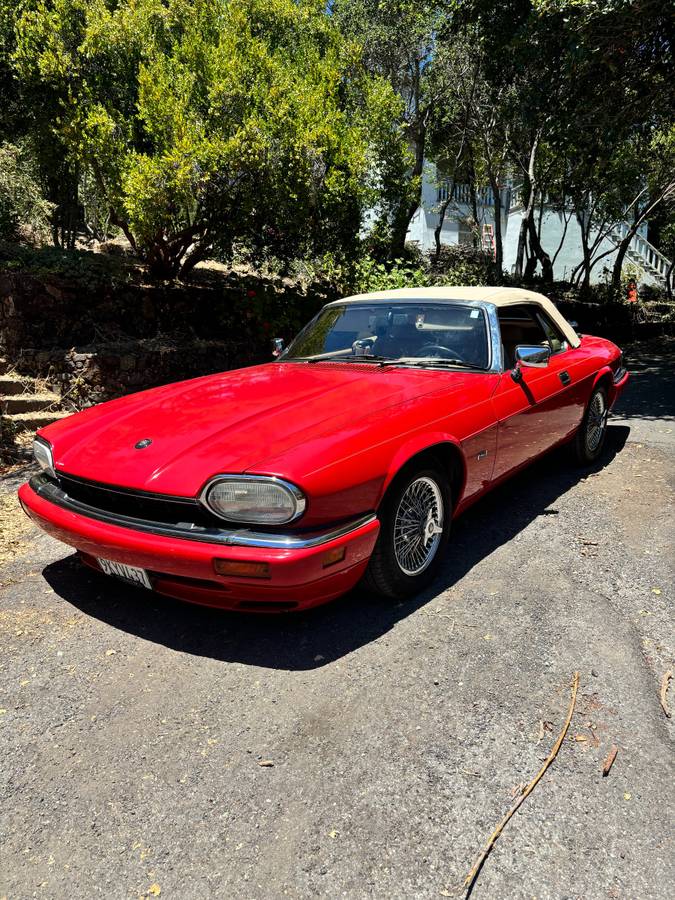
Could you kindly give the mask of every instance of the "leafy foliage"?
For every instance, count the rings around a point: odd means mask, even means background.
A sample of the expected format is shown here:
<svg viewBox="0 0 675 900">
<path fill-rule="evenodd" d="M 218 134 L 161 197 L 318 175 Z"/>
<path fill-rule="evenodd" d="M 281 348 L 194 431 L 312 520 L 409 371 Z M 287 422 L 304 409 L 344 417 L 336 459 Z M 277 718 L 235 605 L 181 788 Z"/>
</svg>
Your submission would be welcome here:
<svg viewBox="0 0 675 900">
<path fill-rule="evenodd" d="M 120 226 L 156 272 L 168 275 L 187 270 L 213 248 L 228 256 L 236 239 L 246 241 L 262 255 L 270 251 L 282 259 L 335 246 L 354 249 L 363 206 L 368 200 L 367 172 L 392 145 L 387 112 L 395 101 L 382 79 L 367 79 L 359 66 L 359 48 L 344 39 L 316 0 L 149 0 L 111 5 L 102 0 L 37 0 L 26 8 L 17 24 L 16 68 L 36 103 L 41 95 L 61 110 L 52 125 L 79 165 L 91 172 L 110 207 L 112 223 Z"/>
<path fill-rule="evenodd" d="M 442 16 L 440 5 L 426 0 L 398 0 L 386 4 L 376 0 L 334 0 L 331 11 L 343 33 L 363 46 L 364 63 L 370 73 L 386 80 L 398 100 L 387 108 L 389 126 L 404 141 L 390 140 L 388 152 L 380 152 L 381 163 L 376 169 L 379 181 L 378 201 L 373 210 L 376 219 L 369 247 L 379 256 L 389 255 L 391 259 L 403 255 L 406 235 L 411 218 L 419 203 L 428 126 L 434 99 L 428 88 L 428 77 L 435 51 L 437 28 Z"/>
<path fill-rule="evenodd" d="M 28 229 L 30 238 L 39 239 L 47 237 L 50 229 L 50 216 L 54 206 L 44 199 L 38 182 L 33 158 L 21 147 L 5 142 L 0 145 L 0 238 L 9 239 L 18 239 L 21 226 Z"/>
<path fill-rule="evenodd" d="M 584 288 L 607 261 L 607 239 L 618 249 L 611 278 L 617 289 L 629 240 L 645 222 L 659 222 L 649 235 L 658 244 L 675 215 L 673 104 L 675 96 L 670 8 L 656 0 L 395 0 L 159 0 L 0 0 L 0 128 L 3 138 L 0 178 L 0 228 L 5 235 L 32 232 L 63 248 L 73 248 L 78 231 L 102 241 L 121 232 L 160 278 L 183 275 L 206 256 L 289 273 L 303 265 L 342 285 L 402 283 L 421 278 L 502 279 L 502 236 L 510 185 L 519 199 L 520 228 L 514 278 L 552 280 L 557 247 L 545 246 L 540 213 L 544 206 L 557 212 L 581 238 L 583 256 L 572 280 Z M 434 264 L 413 260 L 404 241 L 418 206 L 425 158 L 436 162 L 441 180 L 470 187 L 469 214 L 440 199 Z M 440 243 L 445 215 L 471 228 L 477 252 L 486 214 L 494 224 L 494 267 L 459 250 L 451 262 Z M 616 226 L 626 221 L 631 229 L 621 237 Z M 476 199 L 491 196 L 490 210 Z"/>
</svg>

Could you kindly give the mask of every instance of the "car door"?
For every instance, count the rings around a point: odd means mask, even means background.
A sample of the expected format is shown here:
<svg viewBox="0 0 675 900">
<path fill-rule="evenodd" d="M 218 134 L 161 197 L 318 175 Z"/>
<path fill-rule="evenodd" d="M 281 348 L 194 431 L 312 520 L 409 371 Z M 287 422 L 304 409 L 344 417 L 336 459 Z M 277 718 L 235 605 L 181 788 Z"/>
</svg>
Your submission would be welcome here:
<svg viewBox="0 0 675 900">
<path fill-rule="evenodd" d="M 582 389 L 575 379 L 575 370 L 577 366 L 576 351 L 568 346 L 562 335 L 539 307 L 534 304 L 525 304 L 502 307 L 498 310 L 505 368 L 492 400 L 498 422 L 498 447 L 493 478 L 497 479 L 512 470 L 533 460 L 548 449 L 572 434 L 578 425 L 583 413 Z M 517 382 L 510 376 L 515 364 L 515 347 L 520 344 L 548 346 L 551 350 L 551 357 L 547 366 L 540 368 L 521 367 L 522 378 Z"/>
</svg>

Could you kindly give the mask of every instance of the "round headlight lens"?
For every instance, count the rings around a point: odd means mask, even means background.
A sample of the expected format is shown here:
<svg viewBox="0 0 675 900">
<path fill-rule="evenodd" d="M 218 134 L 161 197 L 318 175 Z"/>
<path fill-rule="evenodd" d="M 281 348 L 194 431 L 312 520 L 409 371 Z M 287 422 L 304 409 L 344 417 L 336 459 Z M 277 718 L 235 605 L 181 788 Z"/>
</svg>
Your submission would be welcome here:
<svg viewBox="0 0 675 900">
<path fill-rule="evenodd" d="M 50 475 L 55 476 L 51 446 L 46 440 L 36 437 L 33 442 L 33 455 L 35 460 L 43 471 Z"/>
<path fill-rule="evenodd" d="M 235 522 L 271 525 L 288 523 L 299 517 L 304 510 L 306 503 L 304 496 L 297 487 L 276 479 L 224 477 L 215 480 L 205 491 L 203 497 L 206 504 L 217 516 Z"/>
</svg>

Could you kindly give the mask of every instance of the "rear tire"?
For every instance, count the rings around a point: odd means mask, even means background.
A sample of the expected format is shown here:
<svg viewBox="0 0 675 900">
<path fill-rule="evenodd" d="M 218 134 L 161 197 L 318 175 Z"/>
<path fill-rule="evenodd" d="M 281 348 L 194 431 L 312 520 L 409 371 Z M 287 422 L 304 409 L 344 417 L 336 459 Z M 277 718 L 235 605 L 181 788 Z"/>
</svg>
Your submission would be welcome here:
<svg viewBox="0 0 675 900">
<path fill-rule="evenodd" d="M 579 465 L 588 465 L 594 462 L 600 455 L 603 449 L 606 437 L 607 420 L 609 412 L 607 393 L 606 389 L 602 386 L 595 388 L 589 400 L 584 416 L 576 434 L 573 445 L 574 458 Z"/>
<path fill-rule="evenodd" d="M 452 509 L 451 493 L 447 476 L 437 468 L 426 466 L 417 470 L 409 469 L 398 476 L 390 487 L 379 508 L 380 532 L 364 578 L 364 585 L 374 593 L 391 600 L 401 600 L 415 595 L 433 580 L 443 559 L 449 538 Z"/>
</svg>

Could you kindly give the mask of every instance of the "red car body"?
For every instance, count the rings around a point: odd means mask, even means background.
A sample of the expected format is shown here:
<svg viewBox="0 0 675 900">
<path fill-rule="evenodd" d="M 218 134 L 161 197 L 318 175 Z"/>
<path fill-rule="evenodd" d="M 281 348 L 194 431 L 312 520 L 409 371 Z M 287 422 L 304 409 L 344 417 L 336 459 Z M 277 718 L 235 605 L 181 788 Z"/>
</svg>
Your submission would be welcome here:
<svg viewBox="0 0 675 900">
<path fill-rule="evenodd" d="M 83 561 L 97 568 L 99 557 L 146 570 L 155 591 L 185 600 L 228 609 L 274 611 L 307 608 L 337 597 L 357 584 L 367 568 L 379 531 L 378 509 L 393 478 L 414 456 L 434 446 L 453 467 L 454 517 L 498 483 L 576 433 L 594 386 L 604 384 L 611 407 L 628 380 L 618 348 L 608 340 L 584 335 L 541 368 L 524 369 L 519 383 L 504 363 L 487 372 L 375 366 L 365 362 L 275 362 L 156 388 L 99 405 L 48 426 L 39 433 L 51 446 L 55 479 L 39 475 L 19 490 L 26 513 L 49 534 L 80 551 Z M 308 500 L 300 520 L 276 530 L 224 525 L 217 539 L 189 522 L 205 484 L 218 473 L 275 476 L 299 487 Z M 215 559 L 269 564 L 267 578 L 217 574 Z M 187 520 L 182 529 L 156 522 L 150 506 L 183 502 Z M 146 448 L 135 448 L 142 439 L 152 440 Z M 134 503 L 132 516 L 124 506 Z"/>
</svg>

